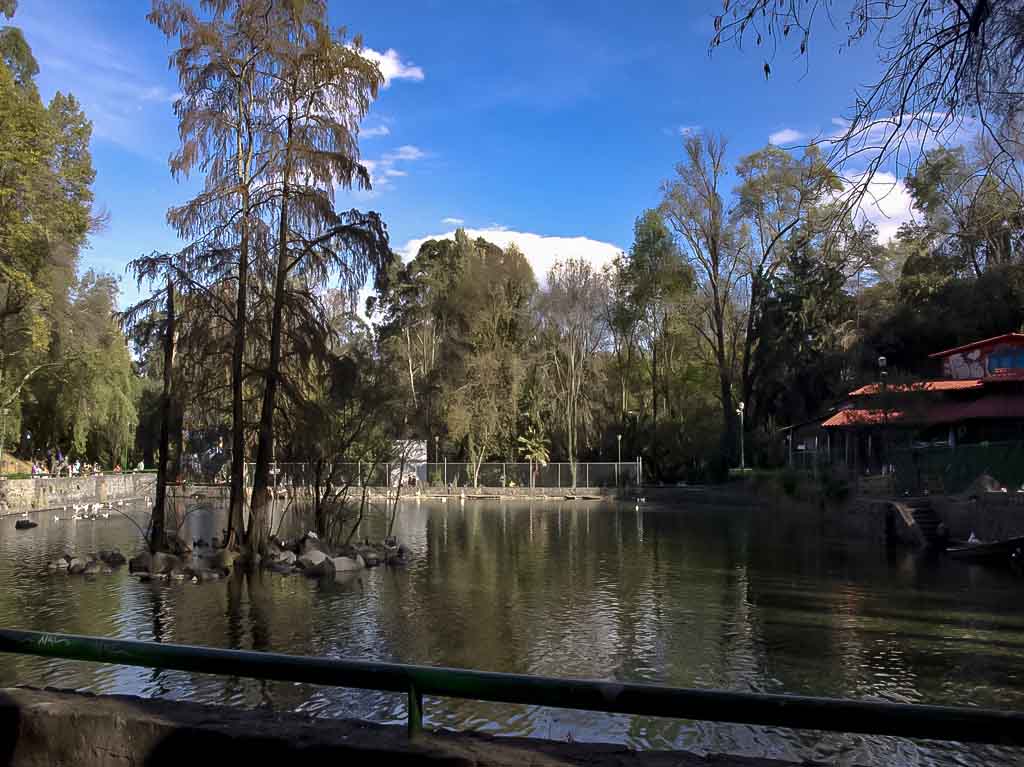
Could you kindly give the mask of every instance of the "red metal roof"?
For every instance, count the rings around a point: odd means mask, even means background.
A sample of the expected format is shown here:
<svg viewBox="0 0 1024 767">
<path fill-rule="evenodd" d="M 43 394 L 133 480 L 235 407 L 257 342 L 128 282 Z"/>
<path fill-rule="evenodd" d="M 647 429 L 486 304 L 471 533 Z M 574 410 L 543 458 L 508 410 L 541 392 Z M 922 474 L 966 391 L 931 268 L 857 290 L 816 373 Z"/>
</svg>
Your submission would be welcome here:
<svg viewBox="0 0 1024 767">
<path fill-rule="evenodd" d="M 886 387 L 888 391 L 904 393 L 921 391 L 926 392 L 937 392 L 975 389 L 983 387 L 984 383 L 982 379 L 966 379 L 964 380 L 941 380 L 913 382 L 908 384 L 891 384 Z M 874 395 L 880 392 L 880 384 L 872 383 L 861 387 L 849 393 L 851 397 Z"/>
<path fill-rule="evenodd" d="M 870 409 L 852 408 L 841 410 L 821 423 L 826 428 L 882 425 L 886 422 L 894 424 L 924 424 L 951 423 L 974 419 L 996 419 L 1003 418 L 1024 419 L 1024 396 L 1011 394 L 991 394 L 968 401 L 958 402 L 948 401 L 932 403 L 911 413 L 891 409 L 883 416 L 882 409 Z"/>
<path fill-rule="evenodd" d="M 1003 342 L 1012 342 L 1024 344 L 1024 333 L 1011 332 L 998 336 L 977 341 L 957 347 L 928 355 L 932 358 L 939 358 L 972 350 L 978 348 L 994 345 Z"/>
<path fill-rule="evenodd" d="M 822 427 L 828 428 L 856 426 L 881 425 L 887 421 L 892 422 L 901 420 L 904 414 L 900 411 L 892 410 L 886 412 L 879 409 L 870 410 L 849 408 L 838 412 L 823 422 Z"/>
</svg>

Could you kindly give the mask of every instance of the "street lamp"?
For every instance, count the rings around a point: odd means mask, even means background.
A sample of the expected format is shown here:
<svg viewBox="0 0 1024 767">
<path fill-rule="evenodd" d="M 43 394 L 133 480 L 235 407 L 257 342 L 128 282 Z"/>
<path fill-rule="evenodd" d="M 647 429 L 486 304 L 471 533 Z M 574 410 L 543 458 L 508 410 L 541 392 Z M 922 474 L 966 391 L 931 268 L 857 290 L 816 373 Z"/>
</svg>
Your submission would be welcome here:
<svg viewBox="0 0 1024 767">
<path fill-rule="evenodd" d="M 620 432 L 617 436 L 617 446 L 618 450 L 617 454 L 616 475 L 616 485 L 619 486 L 619 473 L 621 469 L 621 444 L 622 436 Z"/>
<path fill-rule="evenodd" d="M 745 455 L 744 432 L 744 421 L 745 403 L 741 401 L 738 405 L 736 412 L 739 416 L 740 420 L 740 432 L 741 454 L 741 472 L 745 472 Z"/>
<path fill-rule="evenodd" d="M 887 372 L 887 360 L 885 356 L 879 356 L 877 362 L 880 373 L 880 389 L 882 397 L 881 405 L 882 409 L 882 427 L 881 442 L 882 474 L 888 474 L 886 463 L 888 461 L 887 440 L 887 398 L 886 394 Z"/>
</svg>

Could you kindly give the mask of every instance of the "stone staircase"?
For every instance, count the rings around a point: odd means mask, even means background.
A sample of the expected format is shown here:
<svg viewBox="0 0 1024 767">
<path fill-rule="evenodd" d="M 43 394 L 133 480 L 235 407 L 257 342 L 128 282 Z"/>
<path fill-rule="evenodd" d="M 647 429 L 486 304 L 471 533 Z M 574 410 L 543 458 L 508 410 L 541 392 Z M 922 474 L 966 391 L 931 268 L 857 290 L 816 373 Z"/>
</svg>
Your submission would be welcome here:
<svg viewBox="0 0 1024 767">
<path fill-rule="evenodd" d="M 940 544 L 938 528 L 942 521 L 935 511 L 929 498 L 924 497 L 893 500 L 892 505 L 897 509 L 912 538 L 922 547 L 932 547 Z"/>
</svg>

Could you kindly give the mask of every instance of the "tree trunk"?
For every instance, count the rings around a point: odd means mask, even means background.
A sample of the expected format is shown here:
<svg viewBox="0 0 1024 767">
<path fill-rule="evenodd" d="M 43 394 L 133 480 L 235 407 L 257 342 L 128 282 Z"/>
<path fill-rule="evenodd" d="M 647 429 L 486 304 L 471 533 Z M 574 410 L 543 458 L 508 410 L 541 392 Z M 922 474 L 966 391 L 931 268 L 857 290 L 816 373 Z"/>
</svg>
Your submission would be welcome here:
<svg viewBox="0 0 1024 767">
<path fill-rule="evenodd" d="M 284 168 L 278 239 L 278 255 L 275 276 L 274 294 L 270 341 L 270 357 L 266 374 L 258 433 L 258 438 L 247 543 L 252 552 L 263 554 L 266 544 L 266 517 L 269 504 L 270 480 L 270 467 L 272 460 L 276 398 L 280 369 L 285 292 L 288 268 L 289 198 L 289 182 L 291 167 L 292 115 L 291 108 L 287 119 L 286 136 L 287 145 Z"/>
<path fill-rule="evenodd" d="M 158 459 L 155 500 L 151 516 L 149 548 L 154 554 L 164 546 L 166 537 L 165 524 L 165 505 L 170 446 L 170 430 L 173 411 L 172 402 L 172 380 L 176 326 L 173 282 L 168 277 L 167 286 L 166 319 L 164 341 L 164 355 L 163 388 L 161 404 L 161 424 Z"/>
<path fill-rule="evenodd" d="M 238 158 L 242 213 L 240 224 L 238 275 L 231 372 L 232 402 L 231 467 L 228 524 L 225 547 L 237 549 L 244 532 L 244 476 L 245 454 L 245 420 L 243 391 L 247 312 L 247 303 L 250 233 L 249 228 L 250 202 L 250 168 L 251 144 L 243 150 L 242 124 L 243 120 L 243 92 L 241 88 L 237 89 L 239 126 L 236 135 L 236 152 Z"/>
</svg>

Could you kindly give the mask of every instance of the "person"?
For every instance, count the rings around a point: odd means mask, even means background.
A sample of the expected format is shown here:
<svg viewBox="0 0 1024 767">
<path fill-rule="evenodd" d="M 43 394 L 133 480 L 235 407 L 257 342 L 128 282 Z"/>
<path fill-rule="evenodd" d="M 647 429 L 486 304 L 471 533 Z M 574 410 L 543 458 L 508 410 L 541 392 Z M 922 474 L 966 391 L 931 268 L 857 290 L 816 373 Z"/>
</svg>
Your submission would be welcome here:
<svg viewBox="0 0 1024 767">
<path fill-rule="evenodd" d="M 71 476 L 79 476 L 81 471 L 81 464 L 80 459 L 76 459 L 71 469 Z"/>
<path fill-rule="evenodd" d="M 119 462 L 118 461 L 113 469 L 114 474 L 118 474 L 122 473 L 122 468 Z"/>
</svg>

